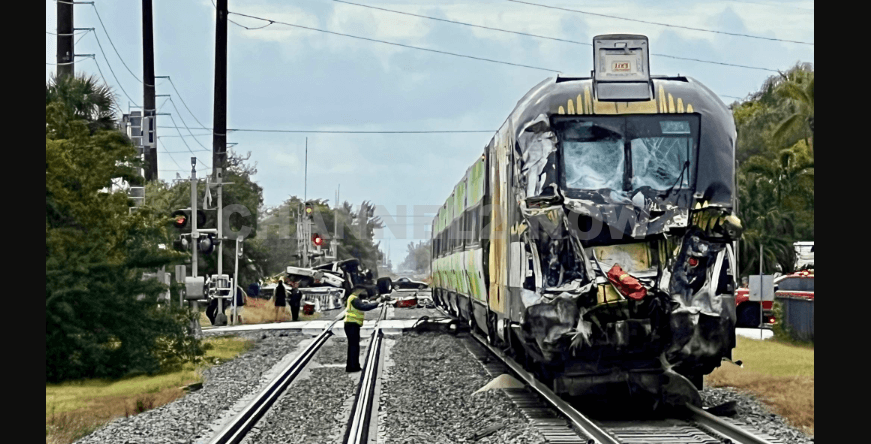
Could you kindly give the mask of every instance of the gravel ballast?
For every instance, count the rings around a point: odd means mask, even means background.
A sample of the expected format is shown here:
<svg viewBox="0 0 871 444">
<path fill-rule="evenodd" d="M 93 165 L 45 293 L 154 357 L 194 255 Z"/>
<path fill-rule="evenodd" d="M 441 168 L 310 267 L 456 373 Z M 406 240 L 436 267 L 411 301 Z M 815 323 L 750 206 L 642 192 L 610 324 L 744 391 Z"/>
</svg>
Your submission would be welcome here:
<svg viewBox="0 0 871 444">
<path fill-rule="evenodd" d="M 771 412 L 770 408 L 751 395 L 729 387 L 715 388 L 706 387 L 701 393 L 702 399 L 705 407 L 713 407 L 729 401 L 737 401 L 737 414 L 732 419 L 751 425 L 760 431 L 769 435 L 773 438 L 779 439 L 785 443 L 805 444 L 814 442 L 814 438 L 793 427 L 783 418 Z"/>
<path fill-rule="evenodd" d="M 389 359 L 385 366 L 381 389 L 380 426 L 381 443 L 537 443 L 544 442 L 543 436 L 533 428 L 501 390 L 474 393 L 492 379 L 480 363 L 461 343 L 462 339 L 448 335 L 407 333 L 402 336 L 388 341 L 394 343 L 389 349 Z M 490 427 L 501 425 L 494 433 L 474 441 L 472 437 Z"/>
<path fill-rule="evenodd" d="M 240 399 L 257 391 L 266 381 L 265 376 L 273 366 L 283 359 L 287 354 L 295 351 L 299 343 L 305 336 L 278 330 L 271 331 L 241 332 L 234 336 L 256 341 L 254 347 L 231 361 L 206 369 L 203 373 L 203 387 L 169 404 L 132 416 L 114 420 L 104 427 L 76 442 L 79 443 L 192 443 L 212 435 L 213 423 L 227 414 L 231 406 Z"/>
<path fill-rule="evenodd" d="M 295 443 L 341 443 L 361 373 L 359 372 L 349 374 L 344 371 L 347 351 L 347 339 L 333 336 L 315 356 L 306 368 L 244 439 L 242 444 Z M 361 340 L 361 363 L 365 356 L 368 340 Z"/>
</svg>

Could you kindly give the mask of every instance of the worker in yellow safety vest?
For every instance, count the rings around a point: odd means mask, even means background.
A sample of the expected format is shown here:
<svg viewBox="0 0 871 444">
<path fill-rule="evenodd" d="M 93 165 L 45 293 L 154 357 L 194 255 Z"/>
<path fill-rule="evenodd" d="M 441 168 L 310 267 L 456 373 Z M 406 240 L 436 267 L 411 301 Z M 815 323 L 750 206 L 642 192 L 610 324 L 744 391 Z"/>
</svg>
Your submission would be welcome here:
<svg viewBox="0 0 871 444">
<path fill-rule="evenodd" d="M 369 303 L 364 300 L 368 294 L 367 289 L 358 287 L 353 290 L 346 302 L 346 315 L 344 321 L 344 328 L 348 342 L 348 352 L 347 357 L 346 372 L 354 372 L 361 371 L 361 367 L 359 362 L 360 346 L 360 331 L 364 321 L 364 311 L 368 311 L 377 308 L 379 305 L 380 298 L 376 299 L 375 303 Z"/>
</svg>

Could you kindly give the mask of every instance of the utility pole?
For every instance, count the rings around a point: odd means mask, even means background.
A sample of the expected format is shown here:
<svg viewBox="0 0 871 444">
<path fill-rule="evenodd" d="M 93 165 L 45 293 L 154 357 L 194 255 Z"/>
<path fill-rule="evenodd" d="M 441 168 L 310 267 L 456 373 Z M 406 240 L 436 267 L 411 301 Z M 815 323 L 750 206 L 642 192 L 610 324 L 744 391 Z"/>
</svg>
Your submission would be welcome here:
<svg viewBox="0 0 871 444">
<path fill-rule="evenodd" d="M 198 263 L 199 235 L 197 228 L 197 187 L 196 168 L 197 162 L 196 157 L 191 157 L 191 175 L 190 179 L 191 191 L 191 241 L 192 259 L 191 278 L 197 278 Z M 199 303 L 196 301 L 191 301 L 195 313 L 197 314 L 192 321 L 192 330 L 196 337 L 202 337 L 201 327 L 199 323 Z"/>
<path fill-rule="evenodd" d="M 148 126 L 144 135 L 147 141 L 153 141 L 153 144 L 146 143 L 145 159 L 148 166 L 145 172 L 145 179 L 150 182 L 158 179 L 158 170 L 156 148 L 156 108 L 154 62 L 153 35 L 152 0 L 142 0 L 143 54 L 144 104 L 143 115 L 147 117 Z"/>
<path fill-rule="evenodd" d="M 310 224 L 309 216 L 304 214 L 304 224 L 305 228 L 304 235 L 304 267 L 309 267 L 309 242 L 311 241 Z M 304 199 L 303 204 L 304 206 L 308 204 L 307 199 L 307 155 L 308 151 L 307 144 L 307 136 L 305 139 L 305 153 L 304 176 Z"/>
<path fill-rule="evenodd" d="M 238 315 L 236 297 L 237 286 L 239 285 L 238 260 L 242 252 L 240 248 L 245 239 L 237 236 L 235 244 L 234 265 L 233 285 L 231 285 L 232 305 L 233 309 L 232 314 L 232 325 L 236 325 L 238 322 Z"/>
<path fill-rule="evenodd" d="M 760 241 L 759 273 L 760 277 L 760 284 L 764 282 L 763 275 L 763 245 Z M 760 322 L 759 326 L 760 332 L 760 340 L 764 339 L 763 338 L 764 323 L 763 322 L 763 302 L 764 298 L 760 297 Z M 763 295 L 765 293 L 761 284 L 760 287 L 760 295 Z"/>
<path fill-rule="evenodd" d="M 56 56 L 57 66 L 57 77 L 58 79 L 64 76 L 74 76 L 74 47 L 73 32 L 74 32 L 73 23 L 74 19 L 73 4 L 71 0 L 69 2 L 57 1 L 57 52 Z"/>
<path fill-rule="evenodd" d="M 215 71 L 213 125 L 213 157 L 212 162 L 213 174 L 217 178 L 217 169 L 222 167 L 226 158 L 226 108 L 227 86 L 227 28 L 228 0 L 217 0 L 217 9 L 215 59 Z"/>
</svg>

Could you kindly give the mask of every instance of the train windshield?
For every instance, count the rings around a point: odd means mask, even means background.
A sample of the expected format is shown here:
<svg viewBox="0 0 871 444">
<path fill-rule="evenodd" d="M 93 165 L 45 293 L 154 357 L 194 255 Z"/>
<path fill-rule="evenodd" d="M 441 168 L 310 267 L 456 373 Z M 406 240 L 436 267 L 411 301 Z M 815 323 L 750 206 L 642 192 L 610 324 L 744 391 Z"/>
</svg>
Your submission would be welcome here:
<svg viewBox="0 0 871 444">
<path fill-rule="evenodd" d="M 560 146 L 562 177 L 565 187 L 571 190 L 601 190 L 605 189 L 633 193 L 639 190 L 667 191 L 678 188 L 689 188 L 693 182 L 691 175 L 695 170 L 699 120 L 697 115 L 688 114 L 679 116 L 670 115 L 611 117 L 558 117 L 553 120 Z"/>
</svg>

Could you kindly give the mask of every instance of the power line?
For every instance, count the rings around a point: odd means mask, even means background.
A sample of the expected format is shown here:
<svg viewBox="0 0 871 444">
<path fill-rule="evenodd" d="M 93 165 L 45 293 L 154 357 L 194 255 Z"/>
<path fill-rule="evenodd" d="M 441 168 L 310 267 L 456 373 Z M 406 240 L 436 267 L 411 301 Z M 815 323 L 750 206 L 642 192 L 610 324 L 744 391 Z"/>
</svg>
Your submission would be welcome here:
<svg viewBox="0 0 871 444">
<path fill-rule="evenodd" d="M 104 84 L 108 85 L 108 83 L 105 78 L 103 74 L 99 64 L 95 56 L 93 59 L 100 75 L 101 79 L 102 79 Z M 122 109 L 117 101 L 114 92 L 111 96 L 112 100 L 119 111 L 123 110 Z"/>
<path fill-rule="evenodd" d="M 182 154 L 186 154 L 190 152 L 188 151 L 165 151 L 168 153 Z M 202 150 L 193 150 L 196 151 L 204 151 Z"/>
<path fill-rule="evenodd" d="M 124 66 L 137 81 L 144 84 L 129 67 L 121 56 L 114 44 L 100 16 L 96 6 L 94 3 L 91 3 L 94 11 L 112 47 Z M 149 86 L 155 86 L 153 85 L 146 85 Z"/>
<path fill-rule="evenodd" d="M 814 46 L 815 43 L 807 42 L 781 39 L 729 32 L 712 30 L 660 23 L 628 18 L 596 13 L 541 4 L 528 2 L 519 0 L 506 0 L 506 1 L 540 7 L 584 14 L 621 20 L 642 23 L 675 28 L 712 33 L 743 37 L 766 40 L 794 43 Z"/>
<path fill-rule="evenodd" d="M 798 7 L 796 6 L 792 6 L 784 4 L 775 4 L 767 3 L 755 2 L 740 0 L 728 0 L 726 1 L 735 2 L 753 4 L 761 5 L 766 6 L 778 8 L 786 7 L 787 8 L 797 9 L 813 13 L 814 9 Z"/>
<path fill-rule="evenodd" d="M 82 34 L 79 38 L 75 40 L 74 45 L 77 45 L 86 35 L 90 30 Z"/>
<path fill-rule="evenodd" d="M 117 77 L 106 56 L 102 46 L 99 40 L 97 33 L 96 32 L 93 34 L 97 42 L 101 52 L 103 55 L 109 69 L 118 84 L 119 87 L 127 98 L 131 102 L 137 107 L 139 106 L 127 93 L 120 81 Z"/>
<path fill-rule="evenodd" d="M 46 62 L 46 65 L 57 66 L 63 66 L 70 65 L 75 63 L 75 61 L 71 61 L 73 62 L 68 62 L 54 63 Z M 84 54 L 80 55 L 74 54 L 74 57 L 79 57 L 92 58 L 96 60 L 94 55 L 89 55 L 91 54 L 85 55 Z"/>
<path fill-rule="evenodd" d="M 81 32 L 72 33 L 66 34 L 60 34 L 48 31 L 45 32 L 50 35 L 66 37 L 79 35 L 84 34 L 85 34 L 91 30 L 92 29 L 88 29 Z"/>
<path fill-rule="evenodd" d="M 189 128 L 181 115 L 180 111 L 179 111 L 171 97 L 169 97 L 169 100 L 176 112 L 178 114 L 183 125 L 191 136 L 195 142 L 201 146 L 204 150 L 209 151 L 193 134 L 190 128 Z"/>
<path fill-rule="evenodd" d="M 157 171 L 162 172 L 167 172 L 186 171 L 191 171 L 188 169 L 160 169 Z M 207 171 L 211 169 L 209 168 L 202 168 L 200 169 L 195 170 L 197 171 Z"/>
<path fill-rule="evenodd" d="M 181 137 L 183 136 L 173 135 L 161 135 L 163 136 L 158 136 L 158 138 L 172 138 Z M 202 134 L 193 134 L 193 136 L 197 137 L 206 136 L 210 136 L 213 134 L 209 133 L 206 133 Z M 161 128 L 171 128 L 173 127 L 163 126 L 162 125 L 158 127 Z"/>
<path fill-rule="evenodd" d="M 190 153 L 195 155 L 194 151 L 192 150 L 182 135 L 178 126 L 174 126 L 182 140 L 182 141 Z M 174 120 L 172 114 L 167 114 L 170 118 L 173 123 L 173 125 L 177 125 Z M 209 168 L 211 168 L 210 165 Z"/>
<path fill-rule="evenodd" d="M 520 64 L 456 53 L 415 46 L 375 39 L 320 29 L 274 20 L 259 17 L 236 12 L 228 12 L 228 13 L 263 21 L 280 24 L 292 27 L 352 38 L 371 42 L 375 42 L 409 49 L 413 49 L 458 57 L 466 58 L 493 63 L 501 64 L 557 73 L 562 72 L 559 70 Z"/>
<path fill-rule="evenodd" d="M 335 2 L 404 15 L 466 26 L 483 29 L 507 33 L 523 36 L 592 47 L 591 43 L 584 42 L 573 40 L 528 33 L 479 25 L 463 22 L 427 16 L 384 8 L 368 5 L 354 3 L 342 0 L 330 0 Z M 669 55 L 665 54 L 651 53 L 654 56 L 712 64 L 773 72 L 780 72 L 777 70 L 773 69 L 721 62 L 684 57 Z"/>
<path fill-rule="evenodd" d="M 227 132 L 257 132 L 280 133 L 311 133 L 334 134 L 432 134 L 443 133 L 447 134 L 452 133 L 492 133 L 497 130 L 416 130 L 404 131 L 400 130 L 396 131 L 369 131 L 347 130 L 291 130 L 269 129 L 251 129 L 237 128 L 239 129 L 228 128 Z M 191 129 L 209 130 L 207 128 L 202 127 L 196 128 L 196 127 Z M 183 128 L 181 127 L 174 127 L 166 126 L 163 128 Z M 200 134 L 199 136 L 205 136 L 210 134 Z"/>
<path fill-rule="evenodd" d="M 177 167 L 181 170 L 181 168 L 179 164 L 175 161 L 171 154 L 162 143 L 158 140 L 158 142 L 163 149 L 165 153 L 169 155 L 170 158 Z"/>
<path fill-rule="evenodd" d="M 176 87 L 173 82 L 171 76 L 166 76 L 177 95 L 182 102 L 184 106 L 195 120 L 196 121 L 202 126 L 200 127 L 205 127 L 205 125 L 200 122 L 197 118 L 192 112 L 186 103 Z"/>
</svg>

